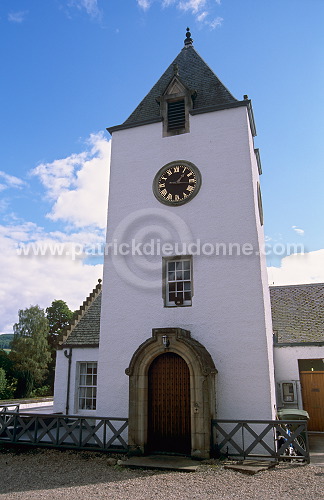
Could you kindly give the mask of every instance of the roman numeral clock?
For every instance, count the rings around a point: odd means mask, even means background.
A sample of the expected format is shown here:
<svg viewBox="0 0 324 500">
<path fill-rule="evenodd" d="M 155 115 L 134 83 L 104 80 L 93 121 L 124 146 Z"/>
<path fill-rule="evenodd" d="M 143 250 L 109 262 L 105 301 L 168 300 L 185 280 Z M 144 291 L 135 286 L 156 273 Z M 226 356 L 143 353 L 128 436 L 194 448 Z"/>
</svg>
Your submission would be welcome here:
<svg viewBox="0 0 324 500">
<path fill-rule="evenodd" d="M 191 200 L 199 191 L 201 184 L 201 175 L 199 170 L 193 163 L 186 161 L 173 161 L 163 166 L 156 174 L 153 183 L 153 191 L 156 198 L 162 203 L 169 205 L 181 205 Z"/>
</svg>

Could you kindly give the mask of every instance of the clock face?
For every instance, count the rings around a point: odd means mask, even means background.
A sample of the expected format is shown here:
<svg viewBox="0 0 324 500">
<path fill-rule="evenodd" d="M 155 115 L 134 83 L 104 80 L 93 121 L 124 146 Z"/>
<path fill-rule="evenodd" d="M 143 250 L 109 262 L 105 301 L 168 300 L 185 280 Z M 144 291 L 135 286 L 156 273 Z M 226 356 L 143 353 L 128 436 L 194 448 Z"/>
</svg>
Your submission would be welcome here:
<svg viewBox="0 0 324 500">
<path fill-rule="evenodd" d="M 196 166 L 189 162 L 181 161 L 176 161 L 168 164 L 161 168 L 154 178 L 153 187 L 153 191 L 157 199 L 164 204 L 173 205 L 180 205 L 189 201 L 198 193 L 201 183 L 201 176 L 199 171 Z"/>
</svg>

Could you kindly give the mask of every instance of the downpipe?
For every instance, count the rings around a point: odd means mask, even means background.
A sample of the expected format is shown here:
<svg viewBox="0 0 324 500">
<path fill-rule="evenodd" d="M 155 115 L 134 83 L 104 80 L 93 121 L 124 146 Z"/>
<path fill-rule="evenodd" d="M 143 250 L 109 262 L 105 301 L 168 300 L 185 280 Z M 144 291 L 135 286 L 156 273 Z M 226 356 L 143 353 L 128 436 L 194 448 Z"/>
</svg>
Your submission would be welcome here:
<svg viewBox="0 0 324 500">
<path fill-rule="evenodd" d="M 67 382 L 66 401 L 66 415 L 70 414 L 69 413 L 69 405 L 70 387 L 71 369 L 72 353 L 72 349 L 70 346 L 69 352 L 69 354 L 67 350 L 64 350 L 64 354 L 65 356 L 68 360 L 68 365 Z"/>
</svg>

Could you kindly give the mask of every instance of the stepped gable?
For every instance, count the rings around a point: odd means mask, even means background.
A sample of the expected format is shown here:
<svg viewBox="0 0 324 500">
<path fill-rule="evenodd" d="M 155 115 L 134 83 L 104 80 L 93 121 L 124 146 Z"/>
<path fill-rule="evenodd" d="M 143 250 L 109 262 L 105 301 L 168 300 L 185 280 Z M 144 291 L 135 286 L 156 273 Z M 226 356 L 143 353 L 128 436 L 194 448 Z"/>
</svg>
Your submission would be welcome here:
<svg viewBox="0 0 324 500">
<path fill-rule="evenodd" d="M 270 286 L 270 292 L 272 313 L 273 327 L 275 338 L 275 343 L 279 344 L 304 343 L 324 343 L 324 283 L 317 283 L 315 284 L 310 284 L 279 286 Z"/>
<path fill-rule="evenodd" d="M 80 308 L 75 314 L 74 318 L 70 324 L 63 333 L 63 340 L 60 345 L 60 349 L 67 347 L 99 347 L 100 325 L 101 299 L 101 280 L 98 280 L 98 284 L 93 290 L 83 303 Z"/>
</svg>

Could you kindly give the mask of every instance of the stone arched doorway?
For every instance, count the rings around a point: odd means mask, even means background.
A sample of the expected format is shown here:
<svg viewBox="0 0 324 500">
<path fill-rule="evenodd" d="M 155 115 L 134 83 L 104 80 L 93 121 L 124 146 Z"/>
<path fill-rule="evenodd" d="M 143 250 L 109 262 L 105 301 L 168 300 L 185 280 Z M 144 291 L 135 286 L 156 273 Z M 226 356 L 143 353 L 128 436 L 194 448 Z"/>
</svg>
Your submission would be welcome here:
<svg viewBox="0 0 324 500">
<path fill-rule="evenodd" d="M 182 364 L 183 371 L 188 371 L 189 383 L 188 409 L 190 422 L 189 426 L 190 434 L 186 453 L 189 452 L 193 456 L 204 458 L 209 458 L 210 446 L 211 418 L 215 418 L 216 398 L 216 388 L 215 377 L 217 372 L 213 360 L 203 345 L 192 338 L 189 331 L 178 328 L 161 328 L 152 330 L 152 338 L 148 339 L 136 350 L 126 371 L 129 376 L 129 447 L 135 451 L 145 453 L 153 448 L 151 427 L 152 396 L 149 391 L 154 391 L 153 387 L 149 387 L 149 376 L 158 360 L 167 360 L 162 355 L 170 354 Z M 170 391 L 179 389 L 168 386 Z M 177 411 L 174 407 L 172 411 Z M 177 356 L 182 360 L 181 363 Z"/>
</svg>

